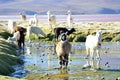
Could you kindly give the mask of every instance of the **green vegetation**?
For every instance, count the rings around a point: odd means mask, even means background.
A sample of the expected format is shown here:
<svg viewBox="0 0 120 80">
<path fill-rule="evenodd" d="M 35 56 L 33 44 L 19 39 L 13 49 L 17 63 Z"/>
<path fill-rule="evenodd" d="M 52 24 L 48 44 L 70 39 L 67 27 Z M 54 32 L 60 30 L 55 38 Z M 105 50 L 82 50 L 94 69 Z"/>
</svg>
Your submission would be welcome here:
<svg viewBox="0 0 120 80">
<path fill-rule="evenodd" d="M 84 29 L 86 30 L 82 30 L 80 31 L 78 30 L 72 34 L 68 36 L 68 40 L 71 42 L 85 42 L 86 38 L 87 35 L 90 34 L 95 35 L 96 31 L 95 29 L 91 30 L 88 30 Z M 111 42 L 120 41 L 120 31 L 116 31 L 114 30 L 110 32 L 104 32 L 106 31 L 102 32 L 102 41 L 105 42 Z M 44 36 L 39 35 L 39 39 L 35 39 L 35 36 L 33 35 L 30 36 L 30 39 L 36 41 L 36 40 L 39 41 L 54 41 L 54 33 L 50 33 L 44 32 L 47 33 L 47 37 L 42 37 Z M 46 29 L 45 31 L 47 31 Z"/>
<path fill-rule="evenodd" d="M 3 31 L 0 31 L 0 75 L 7 75 L 13 72 L 14 72 L 14 70 L 12 66 L 18 64 L 23 64 L 23 61 L 19 59 L 17 53 L 16 55 L 15 46 L 16 48 L 15 44 L 7 42 L 7 40 L 6 40 L 8 36 L 12 36 L 8 33 Z"/>
<path fill-rule="evenodd" d="M 7 76 L 0 75 L 0 80 L 26 80 L 24 79 L 20 79 Z"/>
</svg>

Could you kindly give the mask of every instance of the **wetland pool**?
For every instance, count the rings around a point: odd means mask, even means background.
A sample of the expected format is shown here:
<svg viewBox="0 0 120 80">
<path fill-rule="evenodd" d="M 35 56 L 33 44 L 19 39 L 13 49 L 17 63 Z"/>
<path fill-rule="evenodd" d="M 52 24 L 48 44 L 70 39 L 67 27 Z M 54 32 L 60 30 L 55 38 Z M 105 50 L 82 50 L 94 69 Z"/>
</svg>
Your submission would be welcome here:
<svg viewBox="0 0 120 80">
<path fill-rule="evenodd" d="M 115 80 L 118 78 L 120 78 L 120 44 L 119 42 L 111 43 L 104 43 L 102 44 L 101 55 L 101 61 L 100 59 L 88 60 L 90 59 L 85 59 L 83 58 L 87 55 L 86 54 L 84 43 L 72 43 L 72 50 L 70 54 L 69 59 L 68 69 L 64 69 L 60 70 L 58 61 L 57 56 L 54 50 L 54 44 L 48 43 L 38 43 L 30 42 L 32 43 L 28 44 L 26 42 L 25 53 L 21 55 L 22 58 L 24 62 L 24 69 L 28 71 L 28 73 L 25 77 L 26 79 L 31 80 Z M 83 69 L 83 65 L 84 65 L 88 62 L 89 62 L 93 64 L 92 68 L 87 68 Z M 96 69 L 96 67 L 99 67 L 99 69 Z"/>
</svg>

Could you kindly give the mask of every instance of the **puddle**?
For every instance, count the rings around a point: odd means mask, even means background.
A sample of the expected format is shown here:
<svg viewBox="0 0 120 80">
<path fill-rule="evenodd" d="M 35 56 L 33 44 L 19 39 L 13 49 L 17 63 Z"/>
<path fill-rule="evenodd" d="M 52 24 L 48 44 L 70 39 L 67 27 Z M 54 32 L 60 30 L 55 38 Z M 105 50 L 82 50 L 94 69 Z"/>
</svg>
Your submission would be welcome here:
<svg viewBox="0 0 120 80">
<path fill-rule="evenodd" d="M 112 79 L 110 80 L 114 79 L 114 80 L 118 77 L 120 77 L 120 44 L 118 43 L 103 43 L 102 47 L 101 56 L 101 60 L 93 59 L 95 60 L 88 60 L 83 58 L 87 55 L 86 54 L 84 43 L 72 43 L 72 52 L 69 57 L 69 60 L 68 69 L 59 70 L 59 65 L 58 61 L 57 56 L 54 51 L 54 46 L 53 44 L 43 43 L 32 43 L 30 44 L 26 44 L 25 50 L 25 54 L 24 55 L 20 55 L 24 57 L 23 59 L 25 63 L 24 64 L 24 69 L 28 71 L 29 72 L 25 78 L 31 80 L 41 80 L 39 79 L 46 80 L 46 79 L 53 80 L 96 80 L 107 79 L 105 80 Z M 93 65 L 92 68 L 89 68 L 83 69 L 83 65 L 87 63 L 86 62 L 90 61 Z M 100 70 L 92 69 L 94 67 L 100 67 Z"/>
</svg>

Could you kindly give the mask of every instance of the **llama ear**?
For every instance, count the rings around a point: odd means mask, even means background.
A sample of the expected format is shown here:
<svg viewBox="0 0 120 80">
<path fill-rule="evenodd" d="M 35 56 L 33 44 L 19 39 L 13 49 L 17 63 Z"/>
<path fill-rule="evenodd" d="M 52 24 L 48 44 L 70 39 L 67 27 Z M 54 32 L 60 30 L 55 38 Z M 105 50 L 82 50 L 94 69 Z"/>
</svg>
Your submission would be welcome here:
<svg viewBox="0 0 120 80">
<path fill-rule="evenodd" d="M 64 33 L 62 32 L 64 31 L 60 31 L 60 34 Z"/>
<path fill-rule="evenodd" d="M 67 35 L 68 33 L 69 32 L 64 33 Z"/>
</svg>

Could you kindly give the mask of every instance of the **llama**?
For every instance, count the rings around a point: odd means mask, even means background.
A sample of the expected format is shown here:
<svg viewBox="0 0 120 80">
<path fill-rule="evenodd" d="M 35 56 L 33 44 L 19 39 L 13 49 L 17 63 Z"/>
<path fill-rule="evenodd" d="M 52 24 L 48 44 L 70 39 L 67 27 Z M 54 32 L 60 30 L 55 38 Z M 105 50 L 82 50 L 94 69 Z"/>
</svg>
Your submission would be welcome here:
<svg viewBox="0 0 120 80">
<path fill-rule="evenodd" d="M 30 42 L 30 37 L 31 33 L 37 34 L 36 35 L 37 38 L 39 33 L 40 34 L 45 37 L 46 37 L 46 35 L 39 27 L 35 26 L 28 26 L 27 29 L 27 37 L 29 40 Z"/>
<path fill-rule="evenodd" d="M 59 37 L 61 31 L 66 32 L 67 32 L 67 35 L 69 35 L 77 30 L 73 29 L 75 28 L 71 28 L 69 31 L 67 28 L 60 27 L 56 27 L 58 28 L 54 28 L 55 40 L 58 41 L 58 37 Z"/>
<path fill-rule="evenodd" d="M 67 21 L 69 27 L 72 27 L 73 21 L 73 19 L 71 15 L 72 14 L 70 10 L 68 10 L 67 14 L 68 12 Z"/>
<path fill-rule="evenodd" d="M 25 33 L 26 32 L 26 28 L 19 26 L 15 26 L 13 29 L 13 31 L 14 33 L 18 31 L 23 31 Z"/>
<path fill-rule="evenodd" d="M 26 15 L 25 15 L 22 13 L 20 13 L 21 19 L 22 21 L 26 21 Z"/>
<path fill-rule="evenodd" d="M 18 31 L 14 33 L 13 36 L 14 37 L 8 37 L 8 40 L 11 41 L 17 41 L 18 43 L 19 50 L 20 49 L 22 49 L 22 46 L 21 46 L 23 43 L 23 50 L 24 48 L 24 40 L 25 40 L 24 36 L 24 32 L 22 31 Z"/>
<path fill-rule="evenodd" d="M 17 33 L 16 31 L 13 35 L 13 37 L 8 37 L 8 40 L 11 41 L 16 41 L 20 38 L 20 34 L 18 30 Z"/>
<path fill-rule="evenodd" d="M 64 66 L 66 67 L 64 68 L 67 68 L 69 59 L 69 54 L 71 50 L 71 43 L 70 45 L 69 41 L 66 40 L 67 34 L 68 33 L 63 33 L 65 32 L 61 33 L 61 41 L 58 42 L 56 46 L 56 50 L 59 61 L 60 67 L 61 69 L 63 65 Z"/>
<path fill-rule="evenodd" d="M 100 58 L 100 52 L 102 39 L 102 33 L 100 29 L 99 31 L 97 31 L 95 36 L 93 35 L 88 35 L 86 39 L 85 45 L 86 47 L 87 57 L 85 58 L 88 58 L 89 57 L 89 53 L 91 58 L 94 58 L 94 53 L 96 50 L 97 56 L 97 58 Z"/>
<path fill-rule="evenodd" d="M 48 18 L 48 25 L 52 30 L 53 26 L 54 28 L 56 24 L 56 16 L 55 15 L 51 15 L 50 11 L 47 12 Z"/>
<path fill-rule="evenodd" d="M 29 25 L 36 26 L 38 26 L 38 23 L 39 21 L 36 13 L 34 16 L 34 17 L 29 19 Z"/>
<path fill-rule="evenodd" d="M 9 33 L 13 33 L 13 29 L 16 25 L 16 22 L 12 21 L 14 20 L 9 20 L 8 23 L 8 30 L 11 32 Z"/>
</svg>

